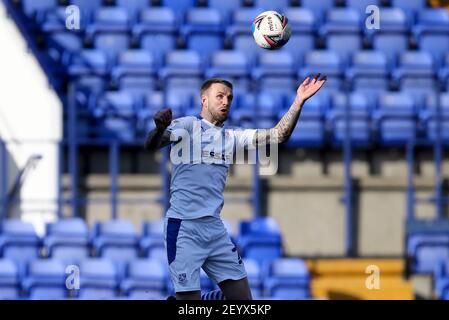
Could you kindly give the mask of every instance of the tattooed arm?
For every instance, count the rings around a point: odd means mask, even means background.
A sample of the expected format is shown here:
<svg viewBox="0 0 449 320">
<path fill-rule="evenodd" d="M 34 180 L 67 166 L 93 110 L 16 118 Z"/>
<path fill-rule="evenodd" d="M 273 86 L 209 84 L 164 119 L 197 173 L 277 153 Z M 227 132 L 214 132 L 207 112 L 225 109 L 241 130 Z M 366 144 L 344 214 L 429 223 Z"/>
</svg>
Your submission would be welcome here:
<svg viewBox="0 0 449 320">
<path fill-rule="evenodd" d="M 302 107 L 307 99 L 311 97 L 323 86 L 326 81 L 326 76 L 321 77 L 318 73 L 312 81 L 308 76 L 297 90 L 297 94 L 294 102 L 275 127 L 270 129 L 258 129 L 254 136 L 253 145 L 264 145 L 268 143 L 271 144 L 279 144 L 288 140 L 294 129 L 299 118 Z"/>
</svg>

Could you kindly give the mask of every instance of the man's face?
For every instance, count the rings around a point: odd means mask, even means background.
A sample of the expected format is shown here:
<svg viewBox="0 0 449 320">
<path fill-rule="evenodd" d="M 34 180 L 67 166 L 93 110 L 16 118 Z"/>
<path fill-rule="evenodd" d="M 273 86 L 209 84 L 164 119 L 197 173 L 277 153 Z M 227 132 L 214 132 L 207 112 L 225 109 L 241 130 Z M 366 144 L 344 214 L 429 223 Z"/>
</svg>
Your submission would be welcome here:
<svg viewBox="0 0 449 320">
<path fill-rule="evenodd" d="M 218 83 L 214 83 L 206 91 L 201 98 L 203 107 L 203 111 L 210 114 L 211 118 L 217 121 L 222 122 L 226 121 L 229 113 L 233 97 L 232 90 L 224 84 Z"/>
</svg>

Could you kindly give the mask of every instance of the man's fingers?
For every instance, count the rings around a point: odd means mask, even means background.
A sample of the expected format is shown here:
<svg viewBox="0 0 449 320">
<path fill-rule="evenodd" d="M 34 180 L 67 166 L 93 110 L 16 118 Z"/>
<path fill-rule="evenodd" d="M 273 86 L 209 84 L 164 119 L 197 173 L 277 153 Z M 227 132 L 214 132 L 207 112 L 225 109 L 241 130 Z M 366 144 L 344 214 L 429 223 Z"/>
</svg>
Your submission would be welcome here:
<svg viewBox="0 0 449 320">
<path fill-rule="evenodd" d="M 308 85 L 310 82 L 310 77 L 308 77 L 303 81 L 302 85 Z"/>
<path fill-rule="evenodd" d="M 318 80 L 321 74 L 322 73 L 318 73 L 314 78 L 313 83 L 316 83 Z"/>
</svg>

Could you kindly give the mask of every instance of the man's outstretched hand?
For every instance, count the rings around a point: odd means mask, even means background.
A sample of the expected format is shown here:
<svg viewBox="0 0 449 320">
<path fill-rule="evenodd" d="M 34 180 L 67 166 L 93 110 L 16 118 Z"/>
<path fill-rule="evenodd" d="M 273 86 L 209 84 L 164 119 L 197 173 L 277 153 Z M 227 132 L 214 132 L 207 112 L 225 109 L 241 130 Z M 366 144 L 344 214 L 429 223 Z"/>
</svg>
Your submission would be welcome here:
<svg viewBox="0 0 449 320">
<path fill-rule="evenodd" d="M 154 115 L 154 119 L 156 126 L 158 130 L 164 130 L 171 124 L 172 118 L 172 111 L 169 107 L 168 109 L 164 109 L 158 112 Z"/>
<path fill-rule="evenodd" d="M 327 79 L 327 77 L 323 76 L 319 73 L 312 79 L 308 76 L 299 87 L 298 86 L 296 98 L 297 102 L 302 103 L 303 103 L 317 92 L 319 91 L 322 86 L 323 86 Z"/>
</svg>

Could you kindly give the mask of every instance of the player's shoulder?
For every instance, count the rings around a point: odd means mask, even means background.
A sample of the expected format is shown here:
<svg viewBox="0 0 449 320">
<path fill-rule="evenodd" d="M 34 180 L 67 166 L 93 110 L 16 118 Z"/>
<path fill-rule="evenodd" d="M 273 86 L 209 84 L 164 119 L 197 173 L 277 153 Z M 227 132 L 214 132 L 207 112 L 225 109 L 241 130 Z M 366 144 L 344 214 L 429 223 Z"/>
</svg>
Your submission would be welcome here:
<svg viewBox="0 0 449 320">
<path fill-rule="evenodd" d="M 193 116 L 183 116 L 185 117 L 180 117 L 172 120 L 171 125 L 172 127 L 179 128 L 189 129 L 192 128 L 192 124 L 196 121 L 198 121 L 198 118 Z"/>
</svg>

